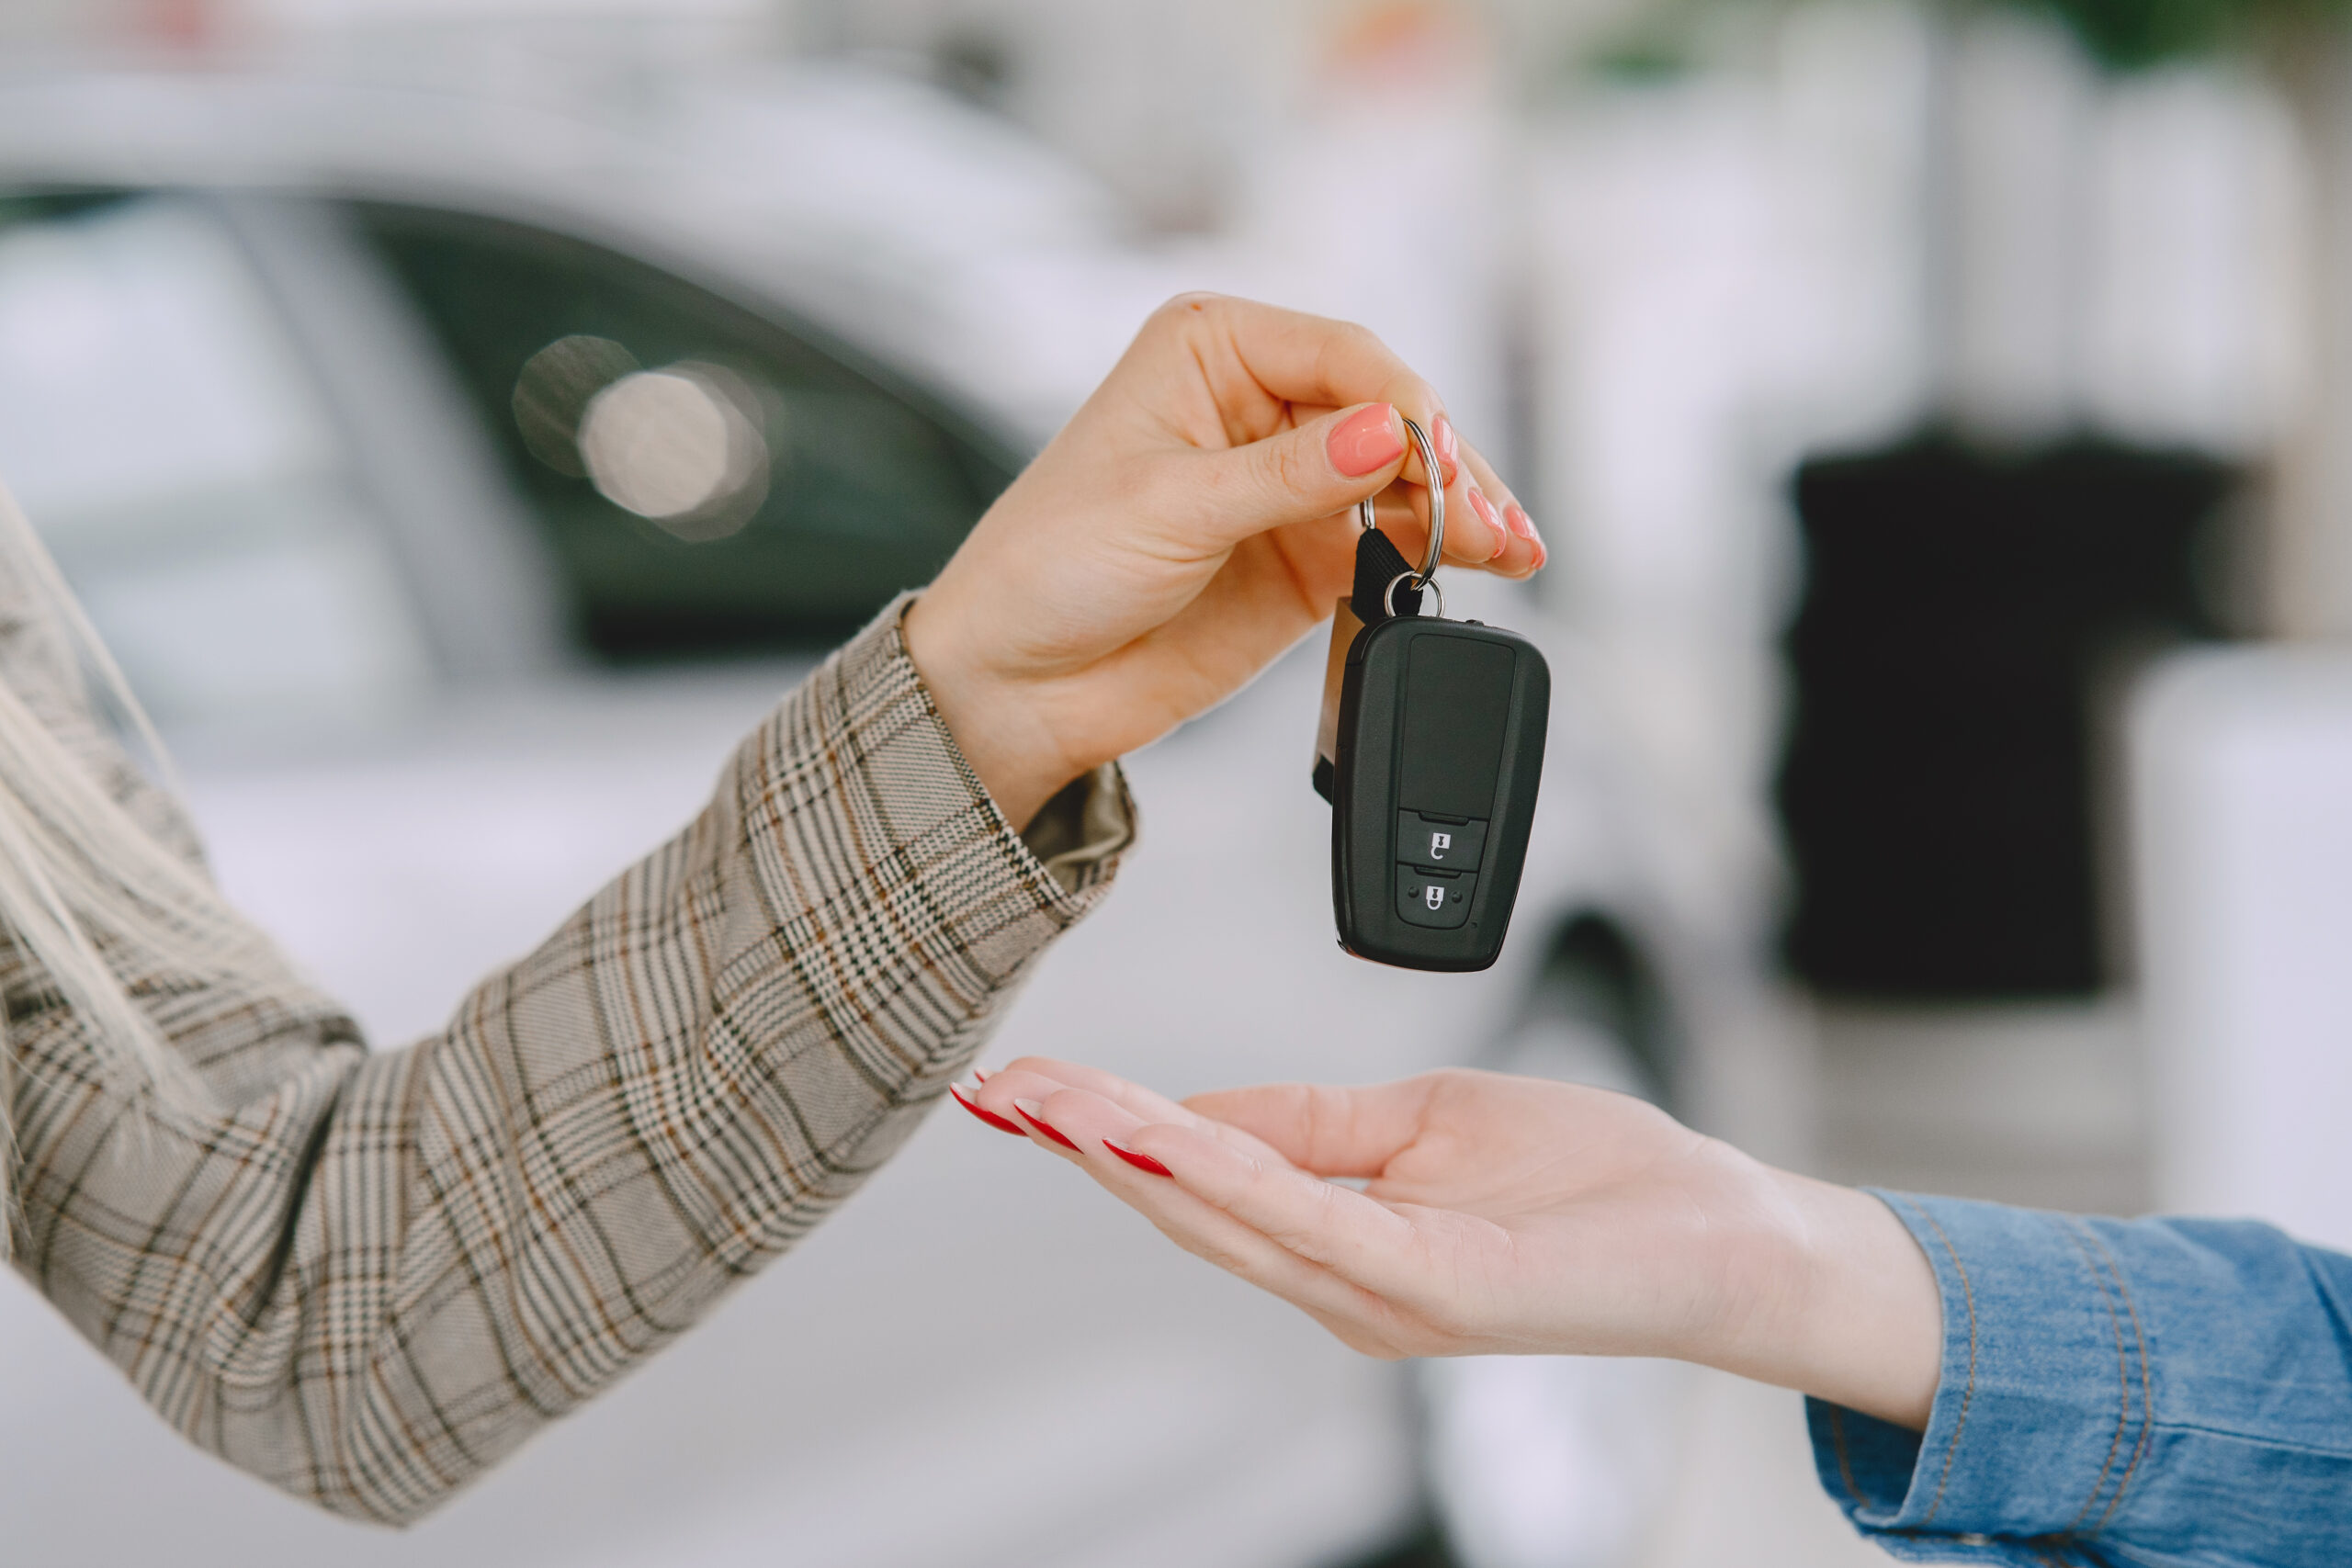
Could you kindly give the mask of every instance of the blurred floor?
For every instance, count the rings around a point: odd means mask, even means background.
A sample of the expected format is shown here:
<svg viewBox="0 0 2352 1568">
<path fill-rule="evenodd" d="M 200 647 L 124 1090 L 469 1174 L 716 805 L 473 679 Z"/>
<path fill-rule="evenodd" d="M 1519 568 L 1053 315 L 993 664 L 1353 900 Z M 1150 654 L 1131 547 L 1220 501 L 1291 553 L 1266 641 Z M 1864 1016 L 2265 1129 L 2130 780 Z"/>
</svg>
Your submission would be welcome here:
<svg viewBox="0 0 2352 1568">
<path fill-rule="evenodd" d="M 1639 1568 L 1862 1568 L 1893 1561 L 1853 1531 L 1815 1479 L 1800 1395 L 1706 1371 L 1693 1376 L 1687 1459 L 1658 1537 L 1639 1562 Z"/>
<path fill-rule="evenodd" d="M 1693 1371 L 1685 1404 L 1687 1459 L 1655 1536 L 1625 1568 L 1866 1568 L 1894 1561 L 1851 1530 L 1814 1478 L 1799 1395 L 1720 1373 Z M 1352 1568 L 1461 1568 L 1432 1530 Z"/>
</svg>

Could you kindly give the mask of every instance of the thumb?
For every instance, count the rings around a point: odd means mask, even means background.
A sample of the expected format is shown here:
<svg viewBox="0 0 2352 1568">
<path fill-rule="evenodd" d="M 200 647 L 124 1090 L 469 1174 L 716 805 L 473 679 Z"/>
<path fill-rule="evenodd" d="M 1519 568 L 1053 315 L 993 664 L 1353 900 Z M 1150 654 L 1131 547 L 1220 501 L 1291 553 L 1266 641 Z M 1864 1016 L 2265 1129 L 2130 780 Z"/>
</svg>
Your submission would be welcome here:
<svg viewBox="0 0 2352 1568">
<path fill-rule="evenodd" d="M 1401 476 L 1421 482 L 1424 470 L 1408 438 L 1402 416 L 1393 403 L 1376 402 L 1340 409 L 1266 438 L 1228 448 L 1188 455 L 1183 462 L 1196 470 L 1183 477 L 1191 492 L 1207 501 L 1207 514 L 1196 520 L 1223 547 L 1272 528 L 1327 518 L 1380 491 Z"/>
</svg>

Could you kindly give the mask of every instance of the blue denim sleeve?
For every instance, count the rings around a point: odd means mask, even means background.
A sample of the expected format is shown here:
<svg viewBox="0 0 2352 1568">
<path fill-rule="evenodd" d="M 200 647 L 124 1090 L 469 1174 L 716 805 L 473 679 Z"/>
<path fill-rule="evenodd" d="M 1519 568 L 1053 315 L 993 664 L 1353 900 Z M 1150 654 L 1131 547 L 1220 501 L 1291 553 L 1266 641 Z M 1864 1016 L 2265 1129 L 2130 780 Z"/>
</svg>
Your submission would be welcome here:
<svg viewBox="0 0 2352 1568">
<path fill-rule="evenodd" d="M 2352 1562 L 2352 1258 L 2300 1245 L 2270 1226 L 2246 1222 L 2090 1219 L 1958 1200 L 1880 1192 L 1931 1258 L 1942 1294 L 1942 1376 L 1924 1435 L 1815 1400 L 1807 1405 L 1819 1477 L 1859 1528 L 1898 1559 L 2112 1568 L 2308 1568 Z"/>
</svg>

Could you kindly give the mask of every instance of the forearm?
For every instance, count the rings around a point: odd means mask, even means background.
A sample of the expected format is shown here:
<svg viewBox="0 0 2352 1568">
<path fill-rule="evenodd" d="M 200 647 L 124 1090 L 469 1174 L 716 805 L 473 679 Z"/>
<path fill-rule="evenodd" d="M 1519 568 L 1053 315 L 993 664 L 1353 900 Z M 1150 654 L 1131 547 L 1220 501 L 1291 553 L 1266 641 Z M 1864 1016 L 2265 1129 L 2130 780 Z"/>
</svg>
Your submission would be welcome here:
<svg viewBox="0 0 2352 1568">
<path fill-rule="evenodd" d="M 242 1466 L 341 1512 L 394 1522 L 412 1517 L 693 1324 L 722 1292 L 803 1235 L 892 1151 L 974 1052 L 1035 955 L 1101 896 L 1116 853 L 1098 853 L 1059 881 L 1012 831 L 963 763 L 887 624 L 869 630 L 796 692 L 736 754 L 710 807 L 682 835 L 606 886 L 540 949 L 469 996 L 443 1037 L 367 1059 L 300 1028 L 246 1052 L 211 1082 L 220 1102 L 138 1139 L 123 1104 L 71 1116 L 40 1095 L 106 1090 L 48 1078 L 25 1114 L 28 1268 L 178 1427 Z"/>
</svg>

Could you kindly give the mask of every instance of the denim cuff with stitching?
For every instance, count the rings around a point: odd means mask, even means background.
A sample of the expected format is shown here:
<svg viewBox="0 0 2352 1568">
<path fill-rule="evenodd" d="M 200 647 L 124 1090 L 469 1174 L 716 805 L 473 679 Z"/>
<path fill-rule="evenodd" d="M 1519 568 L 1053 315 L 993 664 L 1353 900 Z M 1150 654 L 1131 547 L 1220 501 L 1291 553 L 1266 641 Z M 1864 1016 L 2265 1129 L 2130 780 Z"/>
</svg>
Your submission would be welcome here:
<svg viewBox="0 0 2352 1568">
<path fill-rule="evenodd" d="M 1820 1480 L 1858 1528 L 1901 1560 L 2009 1563 L 2301 1567 L 2352 1562 L 2352 1258 L 2299 1245 L 2273 1228 L 2248 1222 L 2092 1219 L 1953 1199 L 1876 1191 L 1905 1224 L 1934 1266 L 1944 1311 L 1942 1374 L 1925 1433 L 1917 1433 L 1814 1399 L 1807 1416 Z"/>
</svg>

